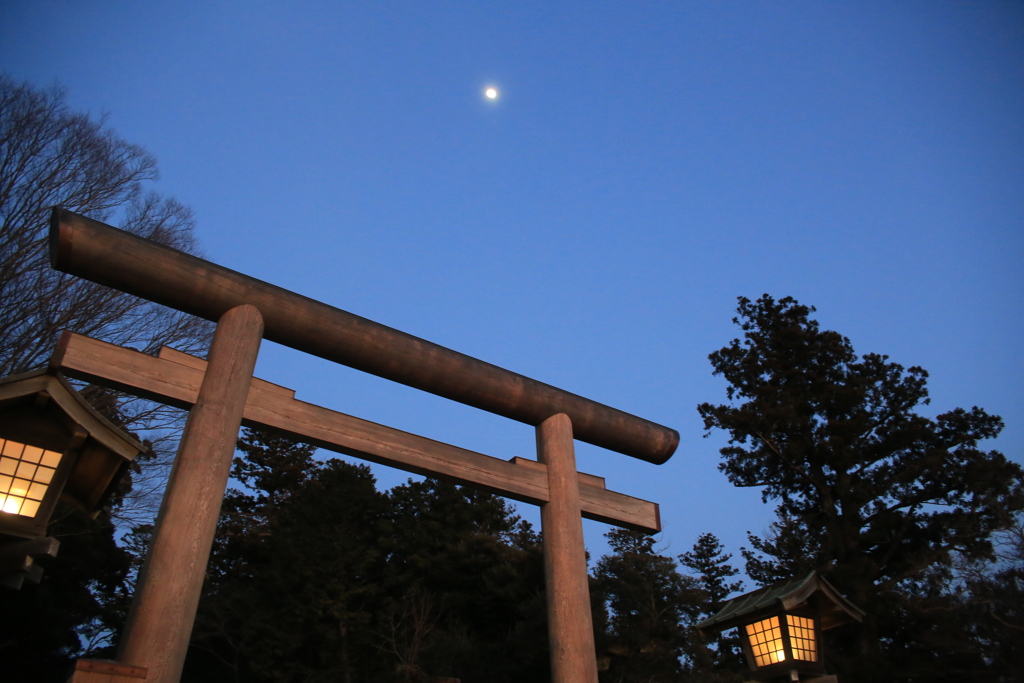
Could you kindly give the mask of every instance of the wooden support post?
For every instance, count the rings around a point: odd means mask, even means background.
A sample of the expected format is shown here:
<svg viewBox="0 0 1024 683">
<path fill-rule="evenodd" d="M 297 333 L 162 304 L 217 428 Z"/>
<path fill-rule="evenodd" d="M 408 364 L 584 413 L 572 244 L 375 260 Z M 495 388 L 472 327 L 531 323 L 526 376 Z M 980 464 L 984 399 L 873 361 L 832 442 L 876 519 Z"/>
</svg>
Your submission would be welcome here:
<svg viewBox="0 0 1024 683">
<path fill-rule="evenodd" d="M 244 305 L 229 309 L 219 320 L 209 354 L 209 363 L 194 407 L 190 412 L 158 516 L 149 555 L 140 575 L 118 659 L 122 663 L 147 669 L 146 683 L 176 683 L 180 679 L 222 501 L 263 331 L 262 316 L 254 306 Z"/>
<path fill-rule="evenodd" d="M 547 466 L 549 501 L 541 505 L 549 636 L 552 666 L 552 682 L 557 683 L 597 683 L 598 678 L 581 513 L 578 480 L 575 461 L 572 424 L 567 414 L 555 414 L 536 427 L 538 459 Z"/>
</svg>

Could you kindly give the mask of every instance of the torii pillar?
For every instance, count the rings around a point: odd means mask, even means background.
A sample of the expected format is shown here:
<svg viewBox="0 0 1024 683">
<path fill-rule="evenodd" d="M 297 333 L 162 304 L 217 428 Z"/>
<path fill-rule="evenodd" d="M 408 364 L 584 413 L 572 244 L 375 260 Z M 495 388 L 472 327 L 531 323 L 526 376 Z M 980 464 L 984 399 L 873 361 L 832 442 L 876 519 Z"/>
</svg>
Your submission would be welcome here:
<svg viewBox="0 0 1024 683">
<path fill-rule="evenodd" d="M 210 554 L 263 331 L 261 312 L 249 304 L 228 310 L 218 322 L 209 354 L 209 363 L 195 405 L 190 411 L 157 519 L 150 549 L 139 577 L 119 653 L 119 661 L 146 669 L 145 683 L 177 683 L 181 676 Z"/>
<path fill-rule="evenodd" d="M 559 413 L 549 418 L 536 428 L 538 460 L 547 466 L 549 501 L 541 506 L 548 626 L 552 668 L 552 680 L 556 683 L 597 683 L 598 676 L 577 474 L 571 421 L 567 415 Z"/>
</svg>

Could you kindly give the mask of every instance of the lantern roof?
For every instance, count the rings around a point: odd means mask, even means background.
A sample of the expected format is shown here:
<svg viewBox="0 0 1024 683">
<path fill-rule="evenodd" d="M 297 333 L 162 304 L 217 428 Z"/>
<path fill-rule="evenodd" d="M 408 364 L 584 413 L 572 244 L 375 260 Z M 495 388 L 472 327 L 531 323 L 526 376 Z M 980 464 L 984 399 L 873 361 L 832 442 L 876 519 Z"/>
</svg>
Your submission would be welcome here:
<svg viewBox="0 0 1024 683">
<path fill-rule="evenodd" d="M 823 576 L 812 570 L 807 575 L 762 588 L 726 601 L 719 612 L 697 625 L 698 630 L 725 630 L 772 614 L 804 609 L 812 612 L 820 621 L 821 629 L 826 630 L 854 621 L 861 622 L 865 613 L 840 594 Z"/>
<path fill-rule="evenodd" d="M 97 412 L 62 375 L 46 369 L 0 378 L 0 436 L 22 441 L 59 452 L 74 451 L 78 454 L 73 468 L 61 498 L 88 513 L 94 514 L 101 508 L 129 463 L 148 448 Z"/>
</svg>

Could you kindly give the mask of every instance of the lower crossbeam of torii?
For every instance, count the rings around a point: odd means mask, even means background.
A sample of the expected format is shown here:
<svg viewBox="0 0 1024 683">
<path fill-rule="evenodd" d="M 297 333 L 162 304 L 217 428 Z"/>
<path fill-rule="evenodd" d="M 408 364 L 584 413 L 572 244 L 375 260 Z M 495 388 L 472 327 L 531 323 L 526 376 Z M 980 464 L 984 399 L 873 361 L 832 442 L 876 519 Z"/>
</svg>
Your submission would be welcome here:
<svg viewBox="0 0 1024 683">
<path fill-rule="evenodd" d="M 165 347 L 157 357 L 65 332 L 51 360 L 51 367 L 65 374 L 190 410 L 160 510 L 149 553 L 140 576 L 116 663 L 78 662 L 73 683 L 177 683 L 180 678 L 240 425 L 265 426 L 327 449 L 425 475 L 441 477 L 541 507 L 552 680 L 556 683 L 598 683 L 581 517 L 648 532 L 661 530 L 657 504 L 607 490 L 602 478 L 576 471 L 574 437 L 660 465 L 671 456 L 679 440 L 675 431 L 463 355 L 56 207 L 51 218 L 51 262 L 57 269 L 218 322 L 207 361 Z M 537 461 L 519 457 L 505 461 L 356 418 L 294 399 L 293 391 L 252 377 L 261 339 L 265 338 L 535 426 L 537 434 Z"/>
</svg>

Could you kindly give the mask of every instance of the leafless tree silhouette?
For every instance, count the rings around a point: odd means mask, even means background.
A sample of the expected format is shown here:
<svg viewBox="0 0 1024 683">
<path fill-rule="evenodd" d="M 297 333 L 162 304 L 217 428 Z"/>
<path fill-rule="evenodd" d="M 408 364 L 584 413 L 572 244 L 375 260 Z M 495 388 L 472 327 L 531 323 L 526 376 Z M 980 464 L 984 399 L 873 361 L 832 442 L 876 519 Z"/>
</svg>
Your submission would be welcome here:
<svg viewBox="0 0 1024 683">
<path fill-rule="evenodd" d="M 192 210 L 175 200 L 144 190 L 144 183 L 157 179 L 156 159 L 142 148 L 124 141 L 106 127 L 104 119 L 70 111 L 61 88 L 40 90 L 0 73 L 0 323 L 0 377 L 42 367 L 62 330 L 70 330 L 150 353 L 165 344 L 193 353 L 205 351 L 212 326 L 208 323 L 106 287 L 57 272 L 50 267 L 48 257 L 48 221 L 50 208 L 56 204 L 102 221 L 118 224 L 125 230 L 180 250 L 196 253 Z M 110 417 L 154 444 L 157 457 L 146 473 L 136 471 L 130 502 L 120 505 L 119 514 L 130 522 L 140 521 L 152 513 L 155 495 L 181 422 L 180 411 L 91 387 L 86 393 Z"/>
</svg>

